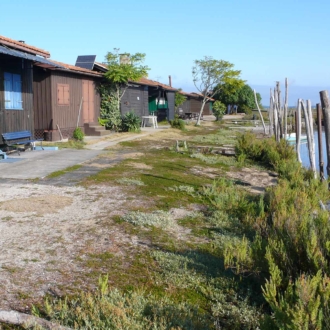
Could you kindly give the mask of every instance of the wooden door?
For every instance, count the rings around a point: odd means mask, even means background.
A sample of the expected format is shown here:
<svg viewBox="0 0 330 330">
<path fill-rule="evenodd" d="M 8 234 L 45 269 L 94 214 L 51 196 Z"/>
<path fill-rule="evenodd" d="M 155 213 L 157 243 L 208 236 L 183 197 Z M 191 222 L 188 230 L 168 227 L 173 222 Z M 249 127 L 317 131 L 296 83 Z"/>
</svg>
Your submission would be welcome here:
<svg viewBox="0 0 330 330">
<path fill-rule="evenodd" d="M 83 80 L 82 82 L 82 86 L 83 106 L 83 123 L 94 123 L 96 118 L 95 119 L 95 114 L 94 97 L 95 91 L 94 82 L 89 80 Z"/>
</svg>

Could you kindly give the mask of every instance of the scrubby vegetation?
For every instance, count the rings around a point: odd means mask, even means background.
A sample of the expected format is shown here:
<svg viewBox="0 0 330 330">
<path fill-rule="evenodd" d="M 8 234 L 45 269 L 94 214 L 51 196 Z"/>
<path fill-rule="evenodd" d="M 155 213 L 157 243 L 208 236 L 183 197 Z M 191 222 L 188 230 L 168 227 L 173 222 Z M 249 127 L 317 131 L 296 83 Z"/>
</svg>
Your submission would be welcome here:
<svg viewBox="0 0 330 330">
<path fill-rule="evenodd" d="M 89 179 L 94 185 L 110 183 L 129 187 L 133 196 L 143 196 L 147 200 L 154 198 L 151 206 L 140 209 L 132 209 L 116 219 L 118 225 L 130 234 L 148 243 L 148 248 L 140 250 L 137 246 L 125 263 L 117 256 L 104 253 L 86 261 L 91 268 L 99 262 L 109 275 L 100 277 L 98 289 L 93 293 L 79 292 L 68 298 L 47 298 L 42 306 L 33 309 L 35 314 L 72 328 L 83 329 L 284 329 L 327 329 L 330 319 L 329 305 L 330 289 L 330 234 L 329 213 L 320 207 L 320 202 L 325 203 L 330 199 L 327 184 L 314 180 L 312 175 L 298 163 L 293 149 L 284 141 L 278 144 L 273 139 L 259 139 L 253 134 L 247 133 L 236 138 L 236 159 L 193 152 L 177 153 L 171 148 L 150 151 L 143 141 L 127 142 L 123 145 L 148 152 L 148 157 L 144 156 L 144 161 L 150 170 L 131 170 L 128 177 L 126 162 L 104 170 Z M 227 177 L 226 172 L 230 167 L 233 171 L 256 165 L 278 176 L 278 185 L 269 188 L 262 194 L 251 193 L 244 185 Z M 219 130 L 206 136 L 198 135 L 196 130 L 191 142 L 207 142 L 210 146 L 230 142 L 228 131 Z M 179 219 L 173 218 L 172 208 L 184 208 L 191 205 L 199 205 L 198 211 L 190 209 Z M 193 170 L 206 168 L 218 173 L 217 179 L 194 174 Z"/>
</svg>

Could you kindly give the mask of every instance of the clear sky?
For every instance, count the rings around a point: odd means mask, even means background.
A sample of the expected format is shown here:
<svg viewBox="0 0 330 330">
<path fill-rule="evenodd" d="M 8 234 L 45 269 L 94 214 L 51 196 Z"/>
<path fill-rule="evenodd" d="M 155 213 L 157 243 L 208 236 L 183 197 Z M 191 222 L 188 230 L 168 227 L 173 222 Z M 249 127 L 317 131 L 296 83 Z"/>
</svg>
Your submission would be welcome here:
<svg viewBox="0 0 330 330">
<path fill-rule="evenodd" d="M 195 90 L 192 82 L 191 71 L 194 60 L 209 56 L 231 62 L 242 72 L 242 78 L 262 95 L 264 105 L 268 105 L 269 89 L 275 85 L 275 81 L 281 81 L 283 85 L 286 76 L 290 82 L 289 103 L 295 104 L 298 97 L 312 100 L 313 104 L 319 102 L 318 91 L 330 88 L 330 26 L 329 22 L 330 0 L 279 0 L 275 1 L 247 0 L 211 0 L 207 1 L 187 0 L 169 0 L 165 1 L 137 0 L 114 1 L 110 0 L 62 0 L 52 1 L 30 0 L 1 0 L 0 5 L 0 35 L 17 40 L 24 40 L 26 43 L 50 51 L 52 59 L 68 63 L 74 64 L 78 55 L 97 55 L 97 60 L 102 62 L 107 52 L 117 48 L 124 52 L 146 52 L 146 63 L 151 69 L 148 77 L 168 84 L 168 75 L 172 76 L 173 87 L 181 87 L 187 92 Z"/>
</svg>

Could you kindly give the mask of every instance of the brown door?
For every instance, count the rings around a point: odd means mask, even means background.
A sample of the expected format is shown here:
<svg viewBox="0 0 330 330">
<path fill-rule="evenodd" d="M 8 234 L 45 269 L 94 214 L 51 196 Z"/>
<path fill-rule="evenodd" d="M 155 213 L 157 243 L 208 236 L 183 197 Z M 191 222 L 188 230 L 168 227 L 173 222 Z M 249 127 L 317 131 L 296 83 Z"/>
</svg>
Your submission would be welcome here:
<svg viewBox="0 0 330 330">
<path fill-rule="evenodd" d="M 82 82 L 82 86 L 83 106 L 83 123 L 91 123 L 95 122 L 94 99 L 94 93 L 95 95 L 94 86 L 94 81 L 84 80 Z"/>
</svg>

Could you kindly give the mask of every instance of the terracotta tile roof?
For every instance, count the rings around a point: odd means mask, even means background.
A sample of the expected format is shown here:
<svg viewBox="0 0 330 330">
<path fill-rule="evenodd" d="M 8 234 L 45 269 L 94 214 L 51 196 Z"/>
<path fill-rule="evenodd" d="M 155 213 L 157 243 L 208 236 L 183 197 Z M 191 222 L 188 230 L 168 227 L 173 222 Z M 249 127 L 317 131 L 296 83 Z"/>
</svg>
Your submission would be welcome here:
<svg viewBox="0 0 330 330">
<path fill-rule="evenodd" d="M 159 82 L 145 78 L 142 78 L 135 83 L 139 83 L 145 85 L 157 87 L 160 87 L 166 90 L 175 91 L 179 90 L 177 89 L 165 84 L 163 84 Z M 134 83 L 133 80 L 132 83 Z"/>
<path fill-rule="evenodd" d="M 73 71 L 77 73 L 84 74 L 92 75 L 101 77 L 104 75 L 101 73 L 86 69 L 72 65 L 56 61 L 51 59 L 49 61 L 62 66 L 67 69 L 71 71 Z"/>
<path fill-rule="evenodd" d="M 50 53 L 48 51 L 29 45 L 22 42 L 17 41 L 3 36 L 0 36 L 0 44 L 2 44 L 11 48 L 12 48 L 24 51 L 24 52 L 36 55 L 39 55 L 48 58 L 50 57 Z"/>
<path fill-rule="evenodd" d="M 131 83 L 137 83 L 149 86 L 160 87 L 161 87 L 166 90 L 177 91 L 177 89 L 165 84 L 146 78 L 142 78 L 137 81 L 132 81 L 130 80 Z M 102 63 L 98 62 L 95 62 L 95 64 L 104 68 L 107 69 L 107 64 Z"/>
</svg>

